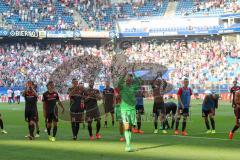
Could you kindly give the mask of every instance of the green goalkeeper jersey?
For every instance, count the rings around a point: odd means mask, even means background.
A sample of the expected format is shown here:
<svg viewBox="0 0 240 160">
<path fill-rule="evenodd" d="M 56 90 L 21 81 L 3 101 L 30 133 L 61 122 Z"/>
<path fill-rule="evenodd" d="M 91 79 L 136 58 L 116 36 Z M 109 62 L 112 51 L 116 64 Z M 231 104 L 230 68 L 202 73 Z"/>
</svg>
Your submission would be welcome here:
<svg viewBox="0 0 240 160">
<path fill-rule="evenodd" d="M 124 81 L 124 76 L 123 79 L 122 77 L 118 83 L 118 86 L 120 90 L 121 100 L 121 111 L 126 111 L 135 109 L 136 101 L 136 96 L 135 96 L 140 86 L 140 80 L 138 78 L 134 77 L 133 82 L 131 85 L 126 85 Z"/>
</svg>

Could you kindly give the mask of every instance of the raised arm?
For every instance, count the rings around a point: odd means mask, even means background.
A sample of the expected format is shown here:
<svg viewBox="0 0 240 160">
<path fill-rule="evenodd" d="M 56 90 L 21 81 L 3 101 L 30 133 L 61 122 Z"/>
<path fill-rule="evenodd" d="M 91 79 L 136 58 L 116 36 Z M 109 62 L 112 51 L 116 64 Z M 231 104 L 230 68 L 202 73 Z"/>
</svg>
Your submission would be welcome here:
<svg viewBox="0 0 240 160">
<path fill-rule="evenodd" d="M 35 89 L 32 89 L 35 96 L 38 97 L 38 94 Z"/>
<path fill-rule="evenodd" d="M 119 78 L 121 79 L 119 79 L 117 87 L 121 89 L 123 87 L 124 81 L 125 78 L 128 72 L 126 68 L 124 71 L 124 75 Z"/>
<path fill-rule="evenodd" d="M 154 86 L 155 81 L 160 77 L 162 77 L 162 76 L 161 72 L 158 72 L 156 77 L 151 81 L 151 86 Z"/>
</svg>

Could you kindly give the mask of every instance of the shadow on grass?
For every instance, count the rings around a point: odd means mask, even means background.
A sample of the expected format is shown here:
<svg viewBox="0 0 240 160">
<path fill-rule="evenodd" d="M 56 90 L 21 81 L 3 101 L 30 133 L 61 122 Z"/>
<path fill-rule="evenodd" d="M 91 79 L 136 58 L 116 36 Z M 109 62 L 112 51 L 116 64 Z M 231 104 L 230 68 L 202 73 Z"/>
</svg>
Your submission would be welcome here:
<svg viewBox="0 0 240 160">
<path fill-rule="evenodd" d="M 145 150 L 154 149 L 162 147 L 172 146 L 174 144 L 163 144 L 161 145 L 152 146 L 148 147 L 145 147 L 134 149 L 133 153 L 134 152 L 136 152 Z"/>
<path fill-rule="evenodd" d="M 13 160 L 24 160 L 33 158 L 37 160 L 44 160 L 53 159 L 62 160 L 69 159 L 73 160 L 77 159 L 88 160 L 123 160 L 121 159 L 128 160 L 170 160 L 170 158 L 165 155 L 161 155 L 151 154 L 151 152 L 136 152 L 138 151 L 142 151 L 150 149 L 153 149 L 161 147 L 166 147 L 171 145 L 166 144 L 155 146 L 140 148 L 136 149 L 136 151 L 131 154 L 129 152 L 125 152 L 123 148 L 121 149 L 115 147 L 109 148 L 103 149 L 104 145 L 100 148 L 98 147 L 92 148 L 89 146 L 86 148 L 82 146 L 78 146 L 70 145 L 69 148 L 65 146 L 66 147 L 59 147 L 59 145 L 53 146 L 53 143 L 47 146 L 43 145 L 39 146 L 35 145 L 34 144 L 33 140 L 26 145 L 25 142 L 21 143 L 11 144 L 1 144 L 0 148 L 1 150 L 1 157 L 4 157 L 4 159 Z"/>
</svg>

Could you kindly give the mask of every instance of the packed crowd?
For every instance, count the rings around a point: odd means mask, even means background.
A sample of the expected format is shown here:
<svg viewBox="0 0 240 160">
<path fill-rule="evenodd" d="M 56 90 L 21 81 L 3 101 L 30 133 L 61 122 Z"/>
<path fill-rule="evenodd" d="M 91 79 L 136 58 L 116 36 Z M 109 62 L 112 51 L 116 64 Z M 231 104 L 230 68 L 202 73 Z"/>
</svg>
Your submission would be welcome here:
<svg viewBox="0 0 240 160">
<path fill-rule="evenodd" d="M 239 64 L 240 52 L 240 45 L 238 44 L 225 42 L 217 40 L 212 41 L 204 42 L 173 42 L 171 43 L 167 42 L 159 44 L 155 43 L 138 43 L 134 44 L 132 48 L 127 50 L 126 53 L 129 55 L 130 59 L 139 60 L 143 62 L 146 61 L 159 63 L 173 70 L 171 71 L 169 76 L 170 82 L 173 84 L 178 81 L 184 77 L 190 77 L 190 84 L 196 84 L 209 85 L 209 83 L 216 83 L 220 82 L 223 84 L 230 84 L 235 77 L 240 77 L 240 68 Z M 237 63 L 230 64 L 227 57 L 234 58 L 238 58 Z"/>
<path fill-rule="evenodd" d="M 41 1 L 29 0 L 4 0 L 4 1 L 10 8 L 10 10 L 6 10 L 5 12 L 1 13 L 2 15 L 2 21 L 5 21 L 11 17 L 18 16 L 19 16 L 21 22 L 28 22 L 31 24 L 35 25 L 35 24 L 40 27 L 42 27 L 41 24 L 45 22 L 49 22 L 49 25 L 44 25 L 41 29 L 50 30 L 71 30 L 78 29 L 80 25 L 77 22 L 71 23 L 65 19 L 62 18 L 62 16 L 72 18 L 73 13 L 74 9 L 72 8 L 66 7 L 65 3 L 61 2 L 59 2 L 56 0 L 49 0 L 51 1 L 45 0 Z M 13 23 L 13 29 L 24 29 L 24 26 L 21 25 L 17 23 Z"/>
<path fill-rule="evenodd" d="M 240 7 L 236 0 L 230 0 L 232 1 L 224 0 L 208 0 L 204 1 L 196 0 L 198 1 L 194 1 L 194 5 L 191 12 L 186 11 L 182 10 L 182 15 L 188 16 L 186 15 L 191 15 L 198 12 L 205 12 L 203 13 L 208 14 L 209 11 L 217 9 L 221 9 L 225 12 L 223 13 L 239 13 L 240 11 Z"/>
<path fill-rule="evenodd" d="M 150 1 L 144 0 L 135 1 L 127 0 L 120 3 L 112 3 L 108 0 L 60 0 L 62 1 L 54 0 L 45 0 L 41 1 L 29 0 L 3 0 L 1 5 L 7 4 L 8 8 L 7 10 L 0 13 L 1 20 L 5 25 L 10 24 L 9 27 L 12 27 L 12 29 L 23 30 L 25 24 L 18 23 L 15 22 L 14 17 L 17 19 L 19 18 L 21 22 L 27 22 L 26 26 L 28 25 L 46 30 L 73 30 L 78 29 L 83 30 L 88 29 L 92 30 L 96 29 L 101 30 L 109 30 L 113 29 L 115 25 L 115 21 L 120 18 L 138 17 L 147 16 L 153 16 L 153 13 L 158 12 L 162 9 L 164 2 L 163 0 L 154 0 Z M 182 9 L 182 15 L 190 15 L 197 12 L 202 11 L 208 11 L 212 9 L 221 8 L 228 13 L 237 13 L 240 11 L 238 3 L 236 1 L 216 0 L 208 0 L 205 2 L 197 0 L 199 1 L 194 1 L 194 6 L 190 12 Z M 70 21 L 65 19 L 67 17 L 68 20 L 68 16 L 72 20 L 74 16 L 74 12 L 78 12 L 82 17 L 83 19 L 76 21 Z M 150 2 L 153 4 L 153 8 L 150 10 L 140 11 L 139 9 L 143 7 Z M 45 22 L 49 22 L 49 25 L 44 23 Z M 84 19 L 87 23 L 83 23 Z M 183 1 L 178 3 L 184 3 Z M 62 16 L 66 16 L 64 19 Z"/>
<path fill-rule="evenodd" d="M 141 0 L 136 2 L 133 2 L 129 0 L 121 3 L 116 3 L 112 4 L 109 0 L 100 0 L 96 1 L 90 0 L 83 0 L 78 3 L 77 8 L 78 12 L 84 17 L 87 17 L 87 21 L 89 22 L 90 28 L 95 28 L 96 26 L 100 26 L 100 28 L 104 30 L 108 30 L 112 28 L 114 25 L 114 21 L 120 18 L 138 17 L 145 16 L 152 16 L 152 12 L 158 10 L 163 5 L 163 1 L 161 0 L 157 0 L 151 1 L 154 5 L 153 9 L 143 13 L 138 11 L 139 8 L 144 6 L 148 1 Z M 131 12 L 129 11 L 124 10 L 124 6 L 125 7 L 130 5 L 132 7 L 130 7 Z"/>
<path fill-rule="evenodd" d="M 167 67 L 171 71 L 169 74 L 169 82 L 174 84 L 184 77 L 190 77 L 190 84 L 198 84 L 207 85 L 210 83 L 218 83 L 227 84 L 232 83 L 233 78 L 237 77 L 240 78 L 240 68 L 239 64 L 240 52 L 240 45 L 238 44 L 224 42 L 217 40 L 214 41 L 202 42 L 167 42 L 161 43 L 153 42 L 133 43 L 132 47 L 120 52 L 106 50 L 107 47 L 85 46 L 61 43 L 49 43 L 45 45 L 37 43 L 26 43 L 4 44 L 0 45 L 0 86 L 21 86 L 29 79 L 33 80 L 40 86 L 45 86 L 47 81 L 51 78 L 52 73 L 58 74 L 58 79 L 65 81 L 77 76 L 80 80 L 87 82 L 87 79 L 92 78 L 102 81 L 110 78 L 112 70 L 110 66 L 120 64 L 125 66 L 130 62 L 147 63 L 157 63 Z M 128 59 L 113 59 L 113 56 L 121 54 L 127 55 Z M 236 63 L 231 64 L 228 62 L 229 56 L 236 60 Z M 103 62 L 102 65 L 98 65 L 99 59 Z M 84 58 L 76 58 L 81 56 Z M 59 67 L 61 69 L 54 70 Z M 97 70 L 101 73 L 96 73 Z M 63 76 L 68 75 L 68 78 Z M 67 67 L 69 70 L 65 71 Z"/>
</svg>

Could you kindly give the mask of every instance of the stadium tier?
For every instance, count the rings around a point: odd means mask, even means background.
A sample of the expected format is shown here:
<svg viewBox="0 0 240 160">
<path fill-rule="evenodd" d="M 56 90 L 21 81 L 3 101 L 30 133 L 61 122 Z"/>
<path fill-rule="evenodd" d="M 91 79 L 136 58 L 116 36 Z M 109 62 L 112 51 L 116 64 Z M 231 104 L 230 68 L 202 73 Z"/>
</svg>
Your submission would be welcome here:
<svg viewBox="0 0 240 160">
<path fill-rule="evenodd" d="M 240 1 L 238 0 L 233 0 L 235 1 L 229 0 L 198 0 L 194 1 L 190 0 L 180 0 L 177 7 L 176 14 L 178 16 L 218 16 L 231 13 L 239 13 L 239 7 Z"/>
<path fill-rule="evenodd" d="M 56 1 L 57 2 L 41 1 L 27 1 L 23 0 L 15 1 L 4 1 L 0 0 L 0 11 L 2 15 L 2 20 L 6 25 L 10 25 L 13 30 L 41 30 L 39 29 L 48 30 L 71 30 L 74 25 L 73 18 L 71 15 L 72 14 L 70 10 L 65 8 L 63 3 Z"/>
<path fill-rule="evenodd" d="M 165 160 L 239 160 L 239 149 L 240 135 L 237 131 L 240 127 L 240 0 L 0 0 L 0 160 L 47 160 L 51 159 L 62 160 Z"/>
<path fill-rule="evenodd" d="M 0 0 L 0 10 L 3 26 L 16 30 L 74 30 L 78 29 L 83 30 L 115 30 L 116 21 L 123 18 L 149 17 L 156 16 L 164 16 L 168 7 L 173 3 L 166 0 L 157 1 L 157 0 L 142 1 L 136 2 L 128 1 L 113 3 L 105 0 L 99 1 L 90 0 L 78 1 L 59 1 L 55 0 L 51 1 L 17 0 L 16 1 L 10 0 Z M 178 4 L 175 9 L 175 16 L 197 16 L 201 17 L 212 16 L 219 16 L 227 14 L 238 14 L 240 1 L 238 0 L 234 1 L 214 0 L 199 0 L 195 1 L 187 0 L 182 0 L 174 2 Z M 73 18 L 78 16 L 82 16 L 76 20 Z M 82 26 L 79 24 L 86 24 Z"/>
<path fill-rule="evenodd" d="M 181 84 L 175 83 L 184 77 L 191 77 L 190 80 L 191 85 L 200 90 L 207 86 L 211 87 L 214 91 L 228 92 L 229 86 L 228 86 L 235 78 L 240 76 L 240 62 L 240 48 L 239 44 L 232 42 L 225 42 L 220 39 L 216 40 L 194 41 L 191 40 L 170 42 L 161 41 L 157 42 L 152 41 L 146 42 L 132 42 L 132 46 L 125 50 L 119 51 L 129 58 L 124 63 L 135 61 L 141 63 L 154 63 L 163 65 L 167 67 L 165 78 L 177 88 Z M 101 59 L 103 66 L 98 74 L 98 81 L 103 81 L 111 74 L 110 65 L 116 62 L 111 58 L 120 52 L 118 51 L 109 51 L 109 49 L 104 46 L 80 45 L 61 42 L 51 42 L 45 41 L 44 43 L 36 42 L 25 42 L 7 43 L 1 43 L 0 48 L 0 64 L 1 69 L 0 76 L 1 77 L 0 84 L 3 87 L 23 86 L 27 79 L 31 79 L 40 85 L 40 90 L 44 90 L 44 87 L 50 76 L 60 65 L 76 57 L 84 55 L 91 55 Z M 80 74 L 89 74 L 87 69 L 90 65 L 87 59 L 83 63 L 80 70 L 74 69 L 70 77 Z M 73 66 L 77 64 L 65 64 L 69 68 L 73 68 Z M 59 78 L 63 78 L 63 82 L 65 77 L 59 76 Z"/>
</svg>

